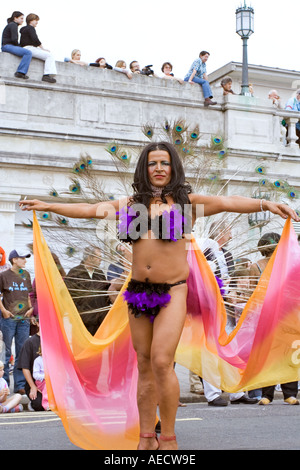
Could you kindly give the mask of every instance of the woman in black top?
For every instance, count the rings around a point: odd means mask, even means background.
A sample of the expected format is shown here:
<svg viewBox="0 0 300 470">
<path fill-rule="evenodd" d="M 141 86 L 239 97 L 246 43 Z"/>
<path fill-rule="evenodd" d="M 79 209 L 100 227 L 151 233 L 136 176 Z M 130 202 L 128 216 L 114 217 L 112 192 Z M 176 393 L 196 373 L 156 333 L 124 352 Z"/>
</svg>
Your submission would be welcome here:
<svg viewBox="0 0 300 470">
<path fill-rule="evenodd" d="M 22 57 L 22 59 L 16 72 L 14 77 L 20 78 L 27 79 L 29 78 L 26 74 L 28 70 L 31 60 L 32 56 L 32 52 L 26 49 L 21 48 L 18 41 L 18 26 L 22 25 L 24 19 L 24 15 L 19 11 L 14 11 L 11 17 L 7 19 L 7 26 L 4 28 L 2 36 L 2 51 L 6 52 Z"/>
</svg>

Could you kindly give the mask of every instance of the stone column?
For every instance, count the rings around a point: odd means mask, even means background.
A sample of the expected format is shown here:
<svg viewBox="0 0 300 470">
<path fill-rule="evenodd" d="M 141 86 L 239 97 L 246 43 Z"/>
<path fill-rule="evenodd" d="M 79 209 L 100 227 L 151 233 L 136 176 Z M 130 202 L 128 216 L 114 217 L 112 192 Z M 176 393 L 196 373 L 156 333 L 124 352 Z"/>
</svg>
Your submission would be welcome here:
<svg viewBox="0 0 300 470">
<path fill-rule="evenodd" d="M 15 219 L 16 209 L 16 203 L 20 200 L 21 196 L 15 195 L 0 195 L 0 221 L 1 219 L 0 228 L 0 245 L 5 251 L 7 256 L 11 250 L 14 249 Z"/>
<path fill-rule="evenodd" d="M 288 127 L 287 140 L 287 147 L 298 148 L 299 148 L 299 146 L 296 142 L 296 141 L 298 138 L 296 134 L 296 123 L 298 122 L 299 118 L 293 117 L 285 117 L 286 122 Z"/>
</svg>

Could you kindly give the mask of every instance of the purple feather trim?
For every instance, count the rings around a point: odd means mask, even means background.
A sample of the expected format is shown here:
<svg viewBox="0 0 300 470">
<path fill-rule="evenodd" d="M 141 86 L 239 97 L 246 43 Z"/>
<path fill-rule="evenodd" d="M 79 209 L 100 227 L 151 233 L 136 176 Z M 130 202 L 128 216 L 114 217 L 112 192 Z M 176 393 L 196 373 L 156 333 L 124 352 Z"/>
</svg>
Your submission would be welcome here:
<svg viewBox="0 0 300 470">
<path fill-rule="evenodd" d="M 161 308 L 166 306 L 171 299 L 171 295 L 167 293 L 163 294 L 158 294 L 154 292 L 150 294 L 145 293 L 147 292 L 138 293 L 125 291 L 123 294 L 124 299 L 129 303 L 134 305 L 140 310 L 145 311 L 150 308 L 151 309 L 157 306 Z"/>
<path fill-rule="evenodd" d="M 220 289 L 221 294 L 224 298 L 226 291 L 224 287 L 224 284 L 222 279 L 216 276 L 215 277 L 215 278 Z"/>
</svg>

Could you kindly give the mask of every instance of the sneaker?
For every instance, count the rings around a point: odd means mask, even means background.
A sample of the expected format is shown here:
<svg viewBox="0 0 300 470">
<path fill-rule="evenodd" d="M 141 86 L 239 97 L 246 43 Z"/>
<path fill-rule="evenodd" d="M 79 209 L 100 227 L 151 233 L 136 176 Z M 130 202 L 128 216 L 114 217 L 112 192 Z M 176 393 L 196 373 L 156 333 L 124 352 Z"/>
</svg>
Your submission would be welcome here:
<svg viewBox="0 0 300 470">
<path fill-rule="evenodd" d="M 51 75 L 43 75 L 42 80 L 43 81 L 50 83 L 56 83 L 56 79 L 55 79 L 51 77 L 49 76 Z"/>
<path fill-rule="evenodd" d="M 30 77 L 25 74 L 20 72 L 16 72 L 14 75 L 16 78 L 29 79 L 29 78 Z"/>
<path fill-rule="evenodd" d="M 292 405 L 299 405 L 299 400 L 298 400 L 294 397 L 290 397 L 286 399 L 285 398 L 284 402 L 289 404 Z"/>
<path fill-rule="evenodd" d="M 264 398 L 261 399 L 258 403 L 258 405 L 269 405 L 271 402 L 269 399 L 264 397 Z"/>
</svg>

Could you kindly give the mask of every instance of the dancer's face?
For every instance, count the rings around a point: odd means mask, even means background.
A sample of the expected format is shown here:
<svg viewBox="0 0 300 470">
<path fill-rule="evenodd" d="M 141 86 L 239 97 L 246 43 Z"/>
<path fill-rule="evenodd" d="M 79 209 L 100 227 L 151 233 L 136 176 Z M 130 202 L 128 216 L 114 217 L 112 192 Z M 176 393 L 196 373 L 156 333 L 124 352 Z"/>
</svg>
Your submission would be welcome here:
<svg viewBox="0 0 300 470">
<path fill-rule="evenodd" d="M 172 172 L 171 163 L 171 158 L 168 152 L 163 150 L 157 150 L 149 152 L 148 157 L 148 175 L 150 183 L 154 186 L 159 187 L 163 187 L 167 185 L 171 180 L 171 170 Z"/>
</svg>

